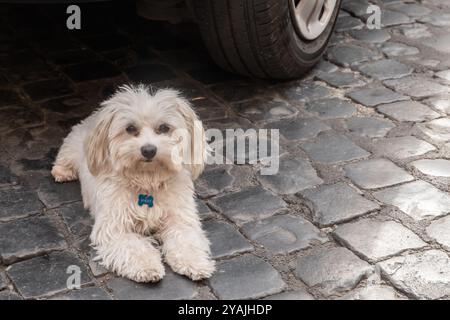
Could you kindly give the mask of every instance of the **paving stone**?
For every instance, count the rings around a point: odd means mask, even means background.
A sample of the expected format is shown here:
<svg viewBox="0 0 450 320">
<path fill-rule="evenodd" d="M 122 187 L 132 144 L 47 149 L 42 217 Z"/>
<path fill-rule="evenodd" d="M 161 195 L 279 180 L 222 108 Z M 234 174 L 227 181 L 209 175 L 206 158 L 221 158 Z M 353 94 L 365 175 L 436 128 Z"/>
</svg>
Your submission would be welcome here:
<svg viewBox="0 0 450 320">
<path fill-rule="evenodd" d="M 393 159 L 403 159 L 411 157 L 418 156 L 425 154 L 428 152 L 435 150 L 435 147 L 428 143 L 422 140 L 420 140 L 412 136 L 407 136 L 403 137 L 398 137 L 381 139 L 375 143 L 375 153 L 386 156 Z"/>
<path fill-rule="evenodd" d="M 226 216 L 237 224 L 241 224 L 247 222 L 269 217 L 286 207 L 286 203 L 279 197 L 260 187 L 256 186 L 257 187 L 249 187 L 245 188 L 240 191 L 218 197 L 211 200 L 210 202 L 215 206 Z"/>
<path fill-rule="evenodd" d="M 361 30 L 354 30 L 350 31 L 350 35 L 355 39 L 369 43 L 383 43 L 387 41 L 391 38 L 390 34 L 385 30 L 379 29 L 375 29 L 371 30 L 367 29 L 363 29 Z"/>
<path fill-rule="evenodd" d="M 51 300 L 111 300 L 111 298 L 107 293 L 106 291 L 100 288 L 96 287 L 88 287 L 86 288 L 82 288 L 78 290 L 72 290 L 62 295 L 54 296 L 56 297 L 51 298 Z"/>
<path fill-rule="evenodd" d="M 450 233 L 448 232 L 450 225 L 450 216 L 448 216 L 432 221 L 432 222 L 426 229 L 427 235 L 432 238 L 438 243 L 443 246 L 444 249 L 449 250 L 450 250 Z"/>
<path fill-rule="evenodd" d="M 450 260 L 447 254 L 441 251 L 434 250 L 427 251 L 389 259 L 378 264 L 383 274 L 396 288 L 409 294 L 418 299 L 438 299 L 450 295 Z"/>
<path fill-rule="evenodd" d="M 141 65 L 134 66 L 126 70 L 128 76 L 133 82 L 150 83 L 159 82 L 176 78 L 176 75 L 167 67 L 162 65 L 156 64 L 145 64 Z"/>
<path fill-rule="evenodd" d="M 337 32 L 341 32 L 356 29 L 362 29 L 364 26 L 360 19 L 355 18 L 351 16 L 349 16 L 339 17 L 336 23 L 335 30 Z"/>
<path fill-rule="evenodd" d="M 431 106 L 437 110 L 447 114 L 448 115 L 450 115 L 450 96 L 446 97 L 447 96 L 435 96 L 437 97 L 433 97 L 426 100 L 424 101 L 427 103 Z"/>
<path fill-rule="evenodd" d="M 345 221 L 375 210 L 379 208 L 377 204 L 365 198 L 353 189 L 344 183 L 341 182 L 331 185 L 322 186 L 318 188 L 305 191 L 301 193 L 304 198 L 308 200 L 307 205 L 311 208 L 314 222 L 318 223 L 322 226 L 325 226 Z"/>
<path fill-rule="evenodd" d="M 327 61 L 322 59 L 314 66 L 314 71 L 327 73 L 331 73 L 337 71 L 338 69 L 339 68 L 335 65 Z"/>
<path fill-rule="evenodd" d="M 408 99 L 407 97 L 401 94 L 395 92 L 389 89 L 382 87 L 364 87 L 366 88 L 356 89 L 348 93 L 347 96 L 359 103 L 366 106 L 371 107 L 381 104 L 389 103 Z"/>
<path fill-rule="evenodd" d="M 279 158 L 279 169 L 276 174 L 268 175 L 258 175 L 258 179 L 261 183 L 264 186 L 276 193 L 281 194 L 292 194 L 311 187 L 321 184 L 323 181 L 317 175 L 315 170 L 307 160 L 299 157 L 287 156 L 283 156 Z"/>
<path fill-rule="evenodd" d="M 264 300 L 314 300 L 314 297 L 305 290 L 296 290 L 292 291 L 288 291 L 277 294 L 264 298 Z"/>
<path fill-rule="evenodd" d="M 443 93 L 449 93 L 449 88 L 441 85 L 437 83 L 422 77 L 404 77 L 406 78 L 391 80 L 387 80 L 383 82 L 387 86 L 401 93 L 417 98 L 423 98 Z"/>
<path fill-rule="evenodd" d="M 112 78 L 121 75 L 121 72 L 112 64 L 108 62 L 104 61 L 88 61 L 77 64 L 68 66 L 64 68 L 64 72 L 75 82 L 89 81 L 107 78 Z"/>
<path fill-rule="evenodd" d="M 7 287 L 7 281 L 6 276 L 3 272 L 1 273 L 0 274 L 0 290 L 1 290 Z"/>
<path fill-rule="evenodd" d="M 437 51 L 444 53 L 450 53 L 450 34 L 446 34 L 442 35 L 436 36 L 425 39 L 424 38 L 423 44 L 436 50 Z"/>
<path fill-rule="evenodd" d="M 337 45 L 328 50 L 328 59 L 337 64 L 346 67 L 352 66 L 357 64 L 363 62 L 379 58 L 381 57 L 379 53 L 373 51 L 359 46 L 351 45 Z"/>
<path fill-rule="evenodd" d="M 385 59 L 373 62 L 372 62 L 359 66 L 358 69 L 361 72 L 366 75 L 379 80 L 391 79 L 396 78 L 401 78 L 411 74 L 414 69 L 404 64 L 398 62 L 394 60 Z"/>
<path fill-rule="evenodd" d="M 305 256 L 300 257 L 297 262 L 297 266 L 295 275 L 309 286 L 315 287 L 325 295 L 329 295 L 346 291 L 354 288 L 358 283 L 372 272 L 372 267 L 366 262 L 361 260 L 350 251 L 341 247 L 336 248 L 321 248 L 317 249 Z"/>
<path fill-rule="evenodd" d="M 434 141 L 440 143 L 446 142 L 450 140 L 450 120 L 448 117 L 444 117 L 430 121 L 425 123 L 421 123 L 417 125 L 421 131 L 429 137 Z"/>
<path fill-rule="evenodd" d="M 421 248 L 427 245 L 414 233 L 397 222 L 391 221 L 378 221 L 374 219 L 364 219 L 356 222 L 340 225 L 333 233 L 340 242 L 345 244 L 348 248 L 362 256 L 367 260 L 376 261 L 398 254 L 409 249 L 416 249 Z"/>
<path fill-rule="evenodd" d="M 0 292 L 0 301 L 9 300 L 23 300 L 20 296 L 13 292 L 8 290 L 5 290 Z"/>
<path fill-rule="evenodd" d="M 442 70 L 444 71 L 440 71 L 435 74 L 436 77 L 437 75 L 437 77 L 447 81 L 450 81 L 450 70 Z"/>
<path fill-rule="evenodd" d="M 335 133 L 321 134 L 314 142 L 309 142 L 305 143 L 301 146 L 314 161 L 325 164 L 334 164 L 346 161 L 354 160 L 366 157 L 370 155 L 369 153 L 355 144 L 344 136 Z"/>
<path fill-rule="evenodd" d="M 79 267 L 80 273 L 80 286 L 91 281 L 84 263 L 73 254 L 68 252 L 55 252 L 48 255 L 34 258 L 13 264 L 7 270 L 8 275 L 14 283 L 20 294 L 25 298 L 35 298 L 47 295 L 51 295 L 63 290 L 67 290 L 68 277 L 76 273 L 67 273 L 69 266 L 74 266 Z"/>
<path fill-rule="evenodd" d="M 390 57 L 406 56 L 419 54 L 420 52 L 418 48 L 410 46 L 400 43 L 390 42 L 384 43 L 381 49 L 383 53 Z"/>
<path fill-rule="evenodd" d="M 300 217 L 289 215 L 278 215 L 260 221 L 247 223 L 243 226 L 242 231 L 249 239 L 259 244 L 264 248 L 276 254 L 283 254 L 307 248 L 312 245 L 326 242 L 328 240 L 326 236 L 320 234 L 320 231 L 308 221 Z"/>
<path fill-rule="evenodd" d="M 390 161 L 383 159 L 369 159 L 345 166 L 345 172 L 347 177 L 348 177 L 359 187 L 366 189 L 375 189 L 393 185 L 413 180 L 415 178 Z"/>
<path fill-rule="evenodd" d="M 316 76 L 317 78 L 327 83 L 332 86 L 339 88 L 355 86 L 360 86 L 365 84 L 362 80 L 358 79 L 353 73 L 349 72 L 343 72 L 339 70 L 331 73 L 319 72 Z"/>
<path fill-rule="evenodd" d="M 441 177 L 450 177 L 450 160 L 442 159 L 421 159 L 423 160 L 418 160 L 411 163 L 415 168 L 424 174 L 432 176 Z"/>
<path fill-rule="evenodd" d="M 0 221 L 6 221 L 27 216 L 41 211 L 43 207 L 37 195 L 34 191 L 23 189 L 12 189 L 8 189 L 0 190 Z"/>
<path fill-rule="evenodd" d="M 406 24 L 414 21 L 412 19 L 406 15 L 400 12 L 388 10 L 384 9 L 383 11 L 382 9 L 381 23 L 381 27 L 386 27 L 404 24 Z"/>
<path fill-rule="evenodd" d="M 246 255 L 221 262 L 217 267 L 217 271 L 209 281 L 214 293 L 221 299 L 254 299 L 277 293 L 284 289 L 285 284 L 280 275 L 270 264 L 252 255 Z"/>
<path fill-rule="evenodd" d="M 363 137 L 372 137 L 370 138 L 379 137 L 384 137 L 389 131 L 396 126 L 390 121 L 385 119 L 380 118 L 368 117 L 353 117 L 345 121 L 345 126 L 350 132 Z"/>
<path fill-rule="evenodd" d="M 344 118 L 350 117 L 356 113 L 356 108 L 351 102 L 337 98 L 332 98 L 311 102 L 306 104 L 306 110 L 314 114 L 323 119 L 327 119 Z"/>
<path fill-rule="evenodd" d="M 61 183 L 57 183 L 53 181 L 51 177 L 47 177 L 40 182 L 38 190 L 38 194 L 39 198 L 44 204 L 48 208 L 54 208 L 66 203 L 70 202 L 81 201 L 81 193 L 80 186 L 78 182 Z"/>
<path fill-rule="evenodd" d="M 398 11 L 399 11 L 411 17 L 416 18 L 420 17 L 425 16 L 431 13 L 431 9 L 428 8 L 422 5 L 417 4 L 413 3 L 397 3 L 399 4 L 394 4 L 388 7 Z"/>
<path fill-rule="evenodd" d="M 429 37 L 433 36 L 429 29 L 426 25 L 420 24 L 407 24 L 409 25 L 400 26 L 398 29 L 400 33 L 408 38 L 416 40 L 416 39 L 420 39 Z"/>
<path fill-rule="evenodd" d="M 433 12 L 433 14 L 428 16 L 424 16 L 419 19 L 418 20 L 418 21 L 428 23 L 434 26 L 441 27 L 443 27 L 450 26 L 450 13 L 446 12 Z"/>
<path fill-rule="evenodd" d="M 234 104 L 233 106 L 236 110 L 238 114 L 248 119 L 253 121 L 274 120 L 282 118 L 290 117 L 294 115 L 298 112 L 297 109 L 290 105 L 285 101 L 269 99 L 258 99 L 256 100 L 247 101 Z"/>
<path fill-rule="evenodd" d="M 268 128 L 273 129 L 279 129 L 280 133 L 285 137 L 290 140 L 307 140 L 316 137 L 319 133 L 330 129 L 331 128 L 321 121 L 313 118 L 295 118 L 293 119 L 286 119 L 271 123 L 268 126 Z"/>
<path fill-rule="evenodd" d="M 450 196 L 424 181 L 416 181 L 375 192 L 374 196 L 380 201 L 398 208 L 402 211 L 416 220 L 421 220 L 436 217 L 450 213 Z"/>
<path fill-rule="evenodd" d="M 342 4 L 342 9 L 343 9 L 349 12 L 358 17 L 363 17 L 367 15 L 367 9 L 370 4 L 368 1 L 364 0 L 349 0 L 347 1 L 343 1 Z"/>
<path fill-rule="evenodd" d="M 62 207 L 57 209 L 72 234 L 74 235 L 76 239 L 82 239 L 89 236 L 92 228 L 93 223 L 93 219 L 90 214 L 83 206 L 82 202 L 76 202 L 65 205 Z"/>
<path fill-rule="evenodd" d="M 91 247 L 90 250 L 89 256 L 89 260 L 88 264 L 91 271 L 94 276 L 97 277 L 105 275 L 110 271 L 104 267 L 101 263 L 101 259 L 97 256 L 97 254 L 96 250 Z"/>
<path fill-rule="evenodd" d="M 0 232 L 2 240 L 0 243 L 0 256 L 4 263 L 10 264 L 20 259 L 66 247 L 66 243 L 62 234 L 57 229 L 52 220 L 47 217 L 32 217 L 27 219 L 9 222 L 0 224 Z"/>
<path fill-rule="evenodd" d="M 225 222 L 221 221 L 214 221 L 210 220 L 203 223 L 204 228 L 211 242 L 211 250 L 213 258 L 220 258 L 233 255 L 244 252 L 253 251 L 253 246 L 234 228 L 229 224 Z"/>
<path fill-rule="evenodd" d="M 73 90 L 69 82 L 63 79 L 51 79 L 49 80 L 43 80 L 35 82 L 29 83 L 23 86 L 24 91 L 29 95 L 32 100 L 36 101 L 46 99 L 53 97 L 72 94 Z"/>
<path fill-rule="evenodd" d="M 206 198 L 212 196 L 222 193 L 227 190 L 232 186 L 234 179 L 229 173 L 229 169 L 221 167 L 218 167 L 210 169 L 204 171 L 199 180 L 197 180 L 195 185 L 197 194 L 202 198 Z"/>
<path fill-rule="evenodd" d="M 112 291 L 113 296 L 117 299 L 122 300 L 179 300 L 192 299 L 198 294 L 198 289 L 195 283 L 187 278 L 174 273 L 168 268 L 166 268 L 166 274 L 160 282 L 156 283 L 138 283 L 125 278 L 114 278 L 108 281 L 107 285 Z"/>
<path fill-rule="evenodd" d="M 331 95 L 332 93 L 329 89 L 321 85 L 314 82 L 308 81 L 303 82 L 294 82 L 288 85 L 280 87 L 277 91 L 282 95 L 286 97 L 287 100 L 294 102 L 305 102 L 312 101 L 325 98 Z"/>
<path fill-rule="evenodd" d="M 401 122 L 406 121 L 419 122 L 434 119 L 440 116 L 435 112 L 426 106 L 418 102 L 414 101 L 403 101 L 394 103 L 381 105 L 377 107 L 378 111 L 396 120 Z"/>
<path fill-rule="evenodd" d="M 208 219 L 214 216 L 214 214 L 210 209 L 203 201 L 196 199 L 198 214 L 199 215 L 201 219 Z"/>
<path fill-rule="evenodd" d="M 342 297 L 341 300 L 402 300 L 403 298 L 397 294 L 395 290 L 391 287 L 384 285 L 369 285 L 369 286 L 358 289 Z"/>
</svg>

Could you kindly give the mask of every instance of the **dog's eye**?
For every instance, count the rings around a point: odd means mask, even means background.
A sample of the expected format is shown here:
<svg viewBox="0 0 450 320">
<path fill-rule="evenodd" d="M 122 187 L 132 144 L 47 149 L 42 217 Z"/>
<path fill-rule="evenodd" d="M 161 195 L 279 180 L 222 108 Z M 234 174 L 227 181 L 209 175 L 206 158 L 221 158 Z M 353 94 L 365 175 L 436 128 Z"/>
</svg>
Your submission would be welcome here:
<svg viewBox="0 0 450 320">
<path fill-rule="evenodd" d="M 161 133 L 165 133 L 169 132 L 170 128 L 167 124 L 161 124 L 158 129 L 158 132 Z"/>
<path fill-rule="evenodd" d="M 126 129 L 127 133 L 134 135 L 138 134 L 138 132 L 137 128 L 133 125 L 129 125 Z"/>
</svg>

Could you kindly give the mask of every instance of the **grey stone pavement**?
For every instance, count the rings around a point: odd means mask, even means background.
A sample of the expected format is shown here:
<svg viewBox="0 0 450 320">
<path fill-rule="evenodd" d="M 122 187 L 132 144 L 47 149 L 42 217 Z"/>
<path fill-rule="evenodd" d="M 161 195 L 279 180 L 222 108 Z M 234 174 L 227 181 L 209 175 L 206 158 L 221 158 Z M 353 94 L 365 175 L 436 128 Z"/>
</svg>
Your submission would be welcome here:
<svg viewBox="0 0 450 320">
<path fill-rule="evenodd" d="M 87 22 L 80 31 L 64 31 L 65 9 L 41 10 L 4 5 L 0 8 L 0 299 L 377 299 L 445 299 L 450 298 L 450 84 L 450 2 L 446 0 L 400 1 L 369 1 L 382 6 L 382 29 L 370 31 L 365 27 L 367 0 L 344 1 L 335 34 L 322 62 L 301 80 L 286 82 L 250 80 L 222 72 L 212 64 L 192 25 L 168 26 L 131 18 L 116 23 L 106 14 L 92 18 L 95 8 L 82 9 Z M 212 250 L 219 269 L 211 279 L 196 283 L 170 272 L 159 284 L 137 284 L 110 273 L 94 261 L 88 238 L 92 222 L 88 213 L 82 209 L 78 183 L 55 184 L 48 173 L 57 150 L 71 126 L 89 114 L 118 85 L 129 81 L 179 88 L 187 95 L 208 128 L 280 128 L 282 157 L 279 174 L 264 177 L 251 165 L 210 166 L 196 184 L 200 212 L 212 243 Z M 79 266 L 81 273 L 81 290 L 68 290 L 66 284 L 69 265 Z"/>
</svg>

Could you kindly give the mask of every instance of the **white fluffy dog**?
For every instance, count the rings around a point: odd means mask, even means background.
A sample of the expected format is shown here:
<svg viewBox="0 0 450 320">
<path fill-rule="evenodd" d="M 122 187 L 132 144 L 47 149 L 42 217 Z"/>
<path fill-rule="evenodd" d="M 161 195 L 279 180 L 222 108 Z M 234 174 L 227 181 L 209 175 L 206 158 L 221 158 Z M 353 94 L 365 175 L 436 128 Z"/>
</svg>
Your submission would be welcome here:
<svg viewBox="0 0 450 320">
<path fill-rule="evenodd" d="M 80 179 L 84 206 L 90 210 L 95 219 L 91 239 L 104 266 L 120 275 L 139 282 L 154 282 L 163 278 L 165 272 L 160 251 L 154 246 L 160 242 L 164 260 L 176 272 L 195 280 L 211 277 L 216 264 L 210 257 L 209 242 L 202 229 L 195 204 L 193 182 L 203 170 L 206 153 L 206 145 L 203 127 L 187 101 L 179 96 L 177 91 L 166 89 L 157 91 L 153 94 L 144 86 L 128 86 L 121 87 L 112 97 L 101 104 L 101 108 L 79 124 L 73 127 L 60 149 L 51 172 L 57 182 Z M 180 157 L 185 159 L 188 153 L 192 161 L 180 161 Z M 187 132 L 187 137 L 178 133 Z"/>
</svg>

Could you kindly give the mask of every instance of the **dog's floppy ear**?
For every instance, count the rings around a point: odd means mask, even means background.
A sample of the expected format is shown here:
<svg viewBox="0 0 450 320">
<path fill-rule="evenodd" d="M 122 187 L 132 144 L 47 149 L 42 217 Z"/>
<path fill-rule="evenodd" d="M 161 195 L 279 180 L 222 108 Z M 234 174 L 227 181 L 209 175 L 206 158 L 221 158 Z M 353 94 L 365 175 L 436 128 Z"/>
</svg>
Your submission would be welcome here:
<svg viewBox="0 0 450 320">
<path fill-rule="evenodd" d="M 109 170 L 111 165 L 109 159 L 109 142 L 108 137 L 111 124 L 114 117 L 114 112 L 113 108 L 107 106 L 102 109 L 100 109 L 94 117 L 96 122 L 95 127 L 85 141 L 85 152 L 86 152 L 88 168 L 92 175 L 97 176 L 100 172 Z"/>
<path fill-rule="evenodd" d="M 176 99 L 178 110 L 184 118 L 186 123 L 189 135 L 189 143 L 185 144 L 190 150 L 186 150 L 189 157 L 186 164 L 187 168 L 189 169 L 194 180 L 202 173 L 205 164 L 207 153 L 206 137 L 202 123 L 194 111 L 191 107 L 189 102 L 183 98 L 180 97 Z"/>
</svg>

